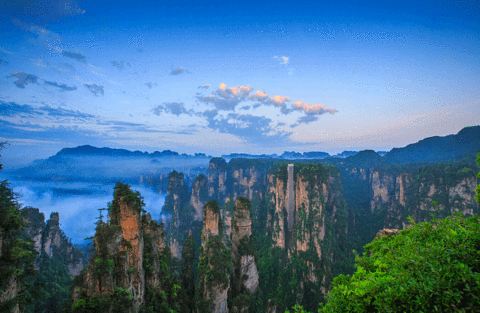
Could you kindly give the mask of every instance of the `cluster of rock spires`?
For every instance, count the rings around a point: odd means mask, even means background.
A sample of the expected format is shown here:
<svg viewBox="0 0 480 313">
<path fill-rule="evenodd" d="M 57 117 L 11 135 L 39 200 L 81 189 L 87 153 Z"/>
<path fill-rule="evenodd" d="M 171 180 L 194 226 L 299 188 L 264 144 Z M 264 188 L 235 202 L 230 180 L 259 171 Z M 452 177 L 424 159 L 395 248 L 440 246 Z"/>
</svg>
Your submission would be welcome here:
<svg viewBox="0 0 480 313">
<path fill-rule="evenodd" d="M 75 280 L 72 289 L 72 310 L 82 312 L 96 304 L 95 312 L 137 312 L 150 306 L 152 301 L 152 289 L 160 294 L 168 289 L 164 284 L 165 267 L 164 258 L 169 253 L 166 243 L 165 233 L 162 225 L 151 219 L 150 214 L 143 214 L 125 196 L 113 199 L 116 209 L 110 210 L 109 221 L 99 222 L 93 240 L 96 251 L 85 270 Z M 201 249 L 199 261 L 199 272 L 196 286 L 194 286 L 193 261 L 195 256 L 192 232 L 188 234 L 183 253 L 182 284 L 187 300 L 196 297 L 199 304 L 198 312 L 229 312 L 229 306 L 233 312 L 248 312 L 248 301 L 241 301 L 243 295 L 256 293 L 258 286 L 258 273 L 253 253 L 249 247 L 251 231 L 250 202 L 245 198 L 239 197 L 235 204 L 231 232 L 231 240 L 224 241 L 220 219 L 220 210 L 215 200 L 209 202 L 204 205 L 201 238 Z M 232 303 L 226 303 L 229 294 L 237 300 Z M 195 303 L 191 302 L 187 307 L 195 313 Z"/>
<path fill-rule="evenodd" d="M 73 245 L 66 237 L 60 228 L 59 213 L 54 212 L 50 215 L 50 219 L 45 223 L 45 216 L 36 208 L 25 208 L 26 213 L 25 220 L 28 224 L 24 230 L 28 237 L 32 239 L 34 246 L 34 248 L 37 252 L 39 257 L 35 260 L 35 266 L 37 270 L 40 270 L 43 265 L 40 257 L 43 253 L 51 259 L 53 258 L 63 261 L 61 262 L 67 266 L 68 271 L 72 277 L 80 274 L 84 267 L 84 263 L 83 256 L 81 251 L 73 247 Z"/>
<path fill-rule="evenodd" d="M 44 214 L 39 212 L 39 209 L 29 207 L 24 209 L 25 214 L 24 219 L 26 225 L 22 232 L 21 236 L 33 240 L 33 248 L 37 253 L 34 262 L 34 270 L 38 272 L 45 270 L 50 265 L 45 263 L 44 259 L 55 259 L 56 263 L 66 267 L 70 276 L 74 277 L 82 271 L 84 266 L 82 252 L 74 247 L 69 241 L 60 229 L 59 213 L 52 213 L 49 220 L 45 223 L 45 218 Z M 15 274 L 10 276 L 7 284 L 4 289 L 0 294 L 0 305 L 8 302 L 16 298 L 24 293 L 24 281 L 19 281 L 17 275 Z M 24 306 L 17 303 L 10 309 L 5 309 L 9 312 L 18 313 L 24 311 Z M 2 256 L 2 245 L 4 238 L 0 233 L 0 259 Z M 29 269 L 25 268 L 22 272 Z"/>
</svg>

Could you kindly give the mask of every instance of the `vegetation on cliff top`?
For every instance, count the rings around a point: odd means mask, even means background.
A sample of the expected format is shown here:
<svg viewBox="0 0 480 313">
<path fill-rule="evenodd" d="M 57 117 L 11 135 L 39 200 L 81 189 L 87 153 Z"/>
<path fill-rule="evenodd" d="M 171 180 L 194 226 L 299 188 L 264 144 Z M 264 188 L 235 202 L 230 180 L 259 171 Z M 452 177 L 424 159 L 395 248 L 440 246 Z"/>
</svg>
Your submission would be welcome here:
<svg viewBox="0 0 480 313">
<path fill-rule="evenodd" d="M 117 182 L 114 188 L 114 200 L 108 204 L 108 208 L 109 212 L 118 212 L 120 208 L 118 202 L 123 196 L 123 198 L 129 206 L 133 206 L 137 211 L 139 213 L 146 211 L 142 209 L 145 205 L 143 198 L 138 191 L 133 192 L 130 188 L 130 185 L 121 182 Z"/>
<path fill-rule="evenodd" d="M 0 312 L 8 312 L 18 304 L 22 307 L 26 300 L 25 297 L 26 286 L 24 283 L 25 279 L 35 274 L 33 263 L 36 256 L 36 251 L 32 248 L 33 244 L 31 240 L 23 235 L 22 231 L 26 224 L 23 219 L 25 212 L 20 206 L 17 201 L 15 195 L 11 189 L 9 183 L 6 181 L 0 181 L 0 296 L 3 298 L 5 292 L 8 288 L 12 288 L 11 282 L 12 276 L 18 285 L 19 294 L 15 297 L 7 300 L 8 296 L 3 299 L 0 300 Z M 0 149 L 3 147 L 4 143 L 0 143 Z M 0 163 L 0 170 L 2 165 Z"/>
</svg>

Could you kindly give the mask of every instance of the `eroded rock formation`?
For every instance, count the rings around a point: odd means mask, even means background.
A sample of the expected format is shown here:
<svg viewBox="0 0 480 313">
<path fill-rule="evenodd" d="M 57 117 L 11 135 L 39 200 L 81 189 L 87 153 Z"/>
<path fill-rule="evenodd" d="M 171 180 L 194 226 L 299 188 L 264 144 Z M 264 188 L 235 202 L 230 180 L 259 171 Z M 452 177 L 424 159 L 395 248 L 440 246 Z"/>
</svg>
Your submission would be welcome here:
<svg viewBox="0 0 480 313">
<path fill-rule="evenodd" d="M 212 200 L 205 205 L 204 210 L 203 227 L 201 237 L 201 249 L 199 261 L 199 271 L 196 290 L 197 308 L 199 313 L 229 313 L 227 300 L 230 287 L 230 281 L 232 265 L 231 256 L 230 252 L 222 241 L 219 224 L 220 216 L 220 209 L 216 201 Z"/>
<path fill-rule="evenodd" d="M 81 251 L 73 247 L 73 245 L 66 237 L 60 228 L 60 221 L 59 214 L 55 212 L 50 215 L 50 219 L 45 224 L 45 218 L 43 213 L 40 213 L 39 209 L 33 208 L 25 208 L 26 214 L 24 219 L 27 224 L 24 230 L 27 236 L 31 238 L 34 244 L 34 249 L 38 252 L 38 257 L 35 262 L 35 266 L 37 270 L 42 270 L 41 257 L 43 253 L 50 259 L 54 258 L 61 261 L 67 268 L 72 277 L 80 274 L 84 267 L 83 256 Z"/>
</svg>

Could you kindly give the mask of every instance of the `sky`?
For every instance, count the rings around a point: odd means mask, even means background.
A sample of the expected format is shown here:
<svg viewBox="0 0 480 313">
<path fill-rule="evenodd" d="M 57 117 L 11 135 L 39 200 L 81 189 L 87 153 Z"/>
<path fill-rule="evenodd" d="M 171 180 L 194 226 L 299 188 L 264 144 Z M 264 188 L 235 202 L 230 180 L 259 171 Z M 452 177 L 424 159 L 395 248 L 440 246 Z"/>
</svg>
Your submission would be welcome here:
<svg viewBox="0 0 480 313">
<path fill-rule="evenodd" d="M 395 147 L 402 147 L 430 136 L 444 136 L 455 133 L 464 127 L 480 124 L 480 5 L 478 1 L 241 1 L 148 1 L 0 0 L 0 140 L 10 143 L 1 153 L 5 168 L 23 165 L 33 160 L 50 156 L 62 149 L 86 144 L 152 152 L 168 149 L 187 154 L 269 153 L 323 151 L 333 154 L 346 150 L 365 150 L 387 151 Z"/>
</svg>

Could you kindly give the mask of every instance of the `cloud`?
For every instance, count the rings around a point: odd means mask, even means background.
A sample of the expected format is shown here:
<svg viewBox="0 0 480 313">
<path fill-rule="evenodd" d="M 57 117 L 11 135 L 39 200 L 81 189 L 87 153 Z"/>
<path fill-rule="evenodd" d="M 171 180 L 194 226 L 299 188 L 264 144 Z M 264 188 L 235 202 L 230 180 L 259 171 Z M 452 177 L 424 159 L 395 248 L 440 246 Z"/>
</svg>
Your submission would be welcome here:
<svg viewBox="0 0 480 313">
<path fill-rule="evenodd" d="M 96 96 L 100 95 L 100 93 L 103 97 L 104 93 L 104 86 L 91 83 L 87 83 L 87 84 L 83 85 L 88 89 Z"/>
<path fill-rule="evenodd" d="M 248 99 L 249 94 L 253 89 L 249 86 L 239 86 L 227 88 L 225 83 L 221 83 L 218 89 L 208 96 L 199 95 L 195 96 L 198 101 L 206 104 L 213 104 L 217 110 L 227 110 L 234 111 L 236 106 L 240 103 Z"/>
<path fill-rule="evenodd" d="M 292 128 L 299 126 L 301 124 L 307 124 L 318 120 L 319 116 L 328 113 L 333 114 L 339 111 L 332 108 L 328 108 L 321 104 L 308 105 L 308 104 L 301 101 L 297 101 L 292 104 L 292 109 L 296 111 L 300 111 L 305 113 L 306 115 L 299 118 L 296 123 L 289 126 Z"/>
<path fill-rule="evenodd" d="M 70 120 L 76 120 L 82 122 L 95 119 L 95 116 L 87 113 L 61 108 L 56 108 L 51 106 L 45 105 L 41 107 L 36 107 L 26 104 L 22 105 L 14 102 L 7 102 L 0 100 L 0 115 L 3 116 L 13 117 L 36 118 L 40 117 L 51 118 L 55 119 L 57 121 L 64 121 L 68 118 Z"/>
<path fill-rule="evenodd" d="M 16 18 L 12 18 L 12 23 L 20 27 L 24 30 L 33 34 L 36 35 L 35 40 L 40 45 L 53 50 L 59 53 L 62 51 L 61 44 L 62 39 L 58 34 L 50 31 L 43 27 L 33 24 L 24 22 Z"/>
<path fill-rule="evenodd" d="M 193 134 L 194 130 L 188 131 L 175 131 L 167 130 L 169 131 L 152 129 L 151 127 L 145 124 L 134 123 L 121 121 L 114 121 L 110 120 L 108 121 L 102 121 L 97 123 L 97 125 L 110 126 L 107 130 L 113 131 L 117 133 L 121 132 L 125 132 L 129 133 L 133 132 L 144 133 L 162 133 L 183 134 Z"/>
<path fill-rule="evenodd" d="M 153 85 L 158 86 L 156 83 L 148 82 L 144 84 L 150 89 L 154 88 L 153 87 Z"/>
<path fill-rule="evenodd" d="M 86 11 L 79 7 L 77 2 L 73 0 L 36 0 L 34 1 L 8 1 L 9 5 L 7 6 L 2 5 L 2 9 L 13 15 L 17 15 L 39 17 L 48 20 L 58 20 L 66 17 L 84 14 Z"/>
<path fill-rule="evenodd" d="M 319 117 L 317 116 L 319 115 L 305 115 L 307 116 L 303 116 L 299 118 L 298 118 L 297 122 L 291 125 L 290 127 L 293 128 L 298 127 L 301 123 L 307 124 L 311 122 L 317 121 Z"/>
<path fill-rule="evenodd" d="M 308 105 L 308 104 L 301 101 L 297 101 L 292 104 L 292 106 L 293 110 L 306 112 L 304 113 L 309 114 L 314 114 L 321 115 L 327 113 L 333 114 L 339 111 L 336 111 L 338 110 L 332 108 L 328 108 L 322 104 L 318 104 Z"/>
<path fill-rule="evenodd" d="M 292 110 L 287 107 L 286 102 L 290 102 L 290 98 L 285 96 L 276 95 L 272 97 L 269 97 L 267 93 L 260 91 L 256 91 L 254 94 L 249 96 L 249 99 L 253 101 L 257 101 L 259 103 L 267 105 L 272 105 L 279 108 L 282 113 L 286 115 L 292 112 Z M 254 109 L 260 105 L 256 104 L 258 105 L 254 105 Z"/>
<path fill-rule="evenodd" d="M 65 84 L 58 84 L 57 82 L 53 82 L 47 81 L 45 79 L 45 84 L 47 84 L 56 87 L 60 88 L 63 91 L 72 91 L 77 90 L 77 87 L 75 86 L 70 87 Z"/>
<path fill-rule="evenodd" d="M 86 56 L 82 54 L 69 51 L 65 50 L 63 50 L 62 53 L 63 56 L 77 60 L 77 61 L 85 63 L 86 61 Z"/>
<path fill-rule="evenodd" d="M 282 144 L 290 141 L 289 137 L 292 133 L 288 132 L 278 131 L 270 126 L 272 120 L 262 116 L 255 116 L 248 114 L 229 113 L 228 115 L 224 116 L 219 115 L 217 110 L 208 110 L 200 114 L 207 119 L 208 124 L 208 128 L 224 133 L 235 135 L 243 140 L 253 144 Z"/>
<path fill-rule="evenodd" d="M 191 110 L 187 111 L 184 106 L 185 105 L 181 102 L 166 102 L 161 105 L 159 105 L 153 109 L 152 108 L 152 113 L 158 116 L 160 116 L 162 112 L 173 114 L 178 116 L 181 114 L 186 114 L 191 116 L 193 114 L 193 110 Z"/>
<path fill-rule="evenodd" d="M 212 85 L 208 84 L 203 85 L 205 86 L 199 86 L 198 89 L 210 89 L 208 88 Z"/>
<path fill-rule="evenodd" d="M 25 86 L 29 83 L 36 83 L 38 79 L 38 76 L 32 74 L 28 74 L 23 72 L 18 72 L 14 71 L 11 77 L 16 77 L 17 79 L 17 81 L 13 83 L 19 88 L 25 88 Z"/>
<path fill-rule="evenodd" d="M 173 69 L 170 74 L 171 75 L 179 75 L 184 73 L 185 72 L 186 72 L 183 67 L 178 68 L 178 67 L 174 69 Z"/>
<path fill-rule="evenodd" d="M 44 142 L 49 141 L 69 143 L 69 144 L 82 142 L 88 142 L 95 145 L 93 138 L 102 139 L 101 134 L 96 131 L 86 129 L 76 126 L 65 126 L 61 125 L 57 126 L 43 126 L 36 124 L 32 124 L 28 123 L 24 124 L 18 124 L 5 121 L 0 119 L 0 137 L 7 138 L 12 141 L 16 139 L 23 140 L 36 140 Z"/>
<path fill-rule="evenodd" d="M 274 58 L 278 60 L 280 63 L 281 64 L 285 65 L 289 63 L 289 58 L 285 56 L 277 57 L 279 56 L 274 56 Z"/>
<path fill-rule="evenodd" d="M 249 106 L 244 106 L 239 109 L 241 110 L 250 110 L 251 107 Z"/>
<path fill-rule="evenodd" d="M 0 52 L 2 52 L 6 54 L 12 55 L 14 53 L 10 51 L 9 51 L 2 46 L 0 46 Z"/>
<path fill-rule="evenodd" d="M 116 60 L 112 61 L 111 60 L 112 65 L 117 68 L 117 69 L 122 70 L 125 68 L 124 61 L 125 60 L 121 59 L 120 62 L 114 61 Z"/>
</svg>

